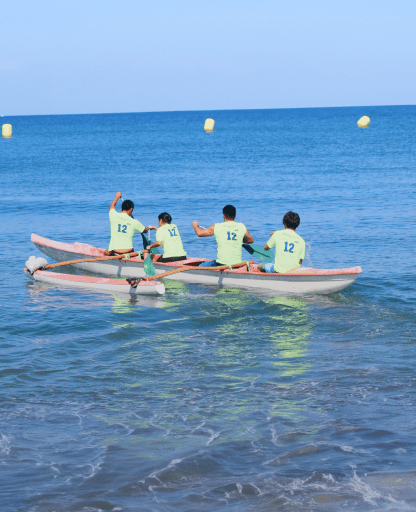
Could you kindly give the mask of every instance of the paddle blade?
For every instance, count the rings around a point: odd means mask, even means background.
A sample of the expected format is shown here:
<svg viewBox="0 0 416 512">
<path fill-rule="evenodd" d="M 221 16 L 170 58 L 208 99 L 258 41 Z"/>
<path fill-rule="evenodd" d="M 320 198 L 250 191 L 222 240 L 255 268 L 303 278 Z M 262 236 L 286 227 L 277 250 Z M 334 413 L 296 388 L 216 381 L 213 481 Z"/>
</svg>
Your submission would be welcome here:
<svg viewBox="0 0 416 512">
<path fill-rule="evenodd" d="M 152 260 L 151 259 L 150 254 L 149 254 L 145 257 L 144 264 L 144 270 L 147 276 L 153 276 L 156 274 L 154 265 Z"/>
<path fill-rule="evenodd" d="M 262 247 L 254 244 L 243 244 L 244 249 L 252 255 L 265 262 L 270 263 L 274 261 L 274 254 L 271 250 L 267 251 Z"/>
</svg>

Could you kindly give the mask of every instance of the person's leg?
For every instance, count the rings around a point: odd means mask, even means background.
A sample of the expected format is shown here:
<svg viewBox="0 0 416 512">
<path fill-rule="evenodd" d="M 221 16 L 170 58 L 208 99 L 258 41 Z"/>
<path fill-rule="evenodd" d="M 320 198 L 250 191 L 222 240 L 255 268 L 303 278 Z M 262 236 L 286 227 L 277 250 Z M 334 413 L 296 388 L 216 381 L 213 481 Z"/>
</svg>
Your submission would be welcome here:
<svg viewBox="0 0 416 512">
<path fill-rule="evenodd" d="M 274 267 L 274 263 L 263 263 L 259 265 L 258 266 L 258 271 L 268 273 L 275 273 Z"/>
<path fill-rule="evenodd" d="M 104 250 L 104 255 L 107 256 L 116 256 L 120 255 L 127 254 L 134 252 L 134 250 L 133 248 L 125 251 L 121 251 L 113 250 L 112 251 Z"/>
<path fill-rule="evenodd" d="M 182 256 L 178 257 L 172 257 L 164 258 L 162 257 L 157 260 L 161 263 L 168 263 L 172 262 L 183 261 L 187 259 L 187 256 Z"/>
</svg>

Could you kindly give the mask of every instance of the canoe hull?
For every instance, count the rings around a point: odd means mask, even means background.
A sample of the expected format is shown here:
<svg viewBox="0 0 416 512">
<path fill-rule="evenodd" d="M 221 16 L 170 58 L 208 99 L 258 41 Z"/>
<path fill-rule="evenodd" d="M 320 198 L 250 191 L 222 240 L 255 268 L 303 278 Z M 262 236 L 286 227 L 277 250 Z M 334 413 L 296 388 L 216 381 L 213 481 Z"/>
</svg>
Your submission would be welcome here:
<svg viewBox="0 0 416 512">
<path fill-rule="evenodd" d="M 167 279 L 189 283 L 269 290 L 277 294 L 293 294 L 297 295 L 320 294 L 326 294 L 339 291 L 351 285 L 362 271 L 360 266 L 346 269 L 296 269 L 284 274 L 266 274 L 255 271 L 249 272 L 243 269 L 239 269 L 214 272 L 200 267 L 198 269 L 171 275 Z M 99 257 L 103 255 L 103 250 L 84 244 L 65 244 L 43 238 L 32 234 L 32 240 L 40 251 L 56 261 L 66 261 L 94 256 Z M 129 260 L 115 260 L 74 264 L 74 266 L 92 272 L 122 278 L 133 277 L 146 278 L 143 266 L 143 262 L 136 258 Z M 169 271 L 184 265 L 195 265 L 199 262 L 207 260 L 195 258 L 181 262 L 171 263 L 155 263 L 155 269 L 157 274 Z M 256 269 L 255 264 L 252 269 Z"/>
<path fill-rule="evenodd" d="M 126 281 L 115 279 L 73 275 L 37 270 L 32 274 L 25 268 L 24 272 L 27 277 L 35 281 L 43 282 L 54 285 L 67 286 L 65 287 L 91 289 L 103 292 L 120 293 L 132 295 L 161 295 L 165 293 L 164 284 L 159 281 L 145 282 L 147 281 L 140 282 L 137 287 L 133 287 Z"/>
</svg>

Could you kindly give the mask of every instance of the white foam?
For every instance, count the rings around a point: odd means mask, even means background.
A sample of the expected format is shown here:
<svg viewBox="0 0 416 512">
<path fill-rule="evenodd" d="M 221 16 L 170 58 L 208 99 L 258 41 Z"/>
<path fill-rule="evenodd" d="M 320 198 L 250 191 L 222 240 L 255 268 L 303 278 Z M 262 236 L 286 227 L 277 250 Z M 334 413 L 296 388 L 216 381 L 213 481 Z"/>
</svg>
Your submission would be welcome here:
<svg viewBox="0 0 416 512">
<path fill-rule="evenodd" d="M 349 452 L 353 453 L 355 451 L 352 447 L 348 446 L 340 446 L 341 450 L 346 451 L 344 452 Z"/>
<path fill-rule="evenodd" d="M 335 484 L 336 482 L 332 475 L 332 474 L 328 473 L 330 474 L 325 475 L 327 474 L 322 474 L 323 478 L 329 481 L 330 482 Z"/>
<path fill-rule="evenodd" d="M 211 430 L 208 430 L 208 431 L 211 435 L 211 436 L 205 445 L 210 446 L 208 445 L 218 437 L 220 436 L 221 432 L 215 433 Z"/>
<path fill-rule="evenodd" d="M 376 504 L 376 499 L 380 499 L 382 498 L 392 502 L 397 503 L 397 501 L 389 495 L 388 496 L 384 496 L 380 493 L 375 490 L 371 489 L 370 485 L 364 483 L 357 475 L 355 470 L 351 483 L 354 490 L 360 493 L 363 497 L 364 501 L 365 501 L 374 505 Z"/>
<path fill-rule="evenodd" d="M 1 435 L 0 444 L 0 453 L 3 453 L 7 455 L 10 453 L 11 448 L 11 444 L 9 438 L 8 438 L 3 434 Z"/>
</svg>

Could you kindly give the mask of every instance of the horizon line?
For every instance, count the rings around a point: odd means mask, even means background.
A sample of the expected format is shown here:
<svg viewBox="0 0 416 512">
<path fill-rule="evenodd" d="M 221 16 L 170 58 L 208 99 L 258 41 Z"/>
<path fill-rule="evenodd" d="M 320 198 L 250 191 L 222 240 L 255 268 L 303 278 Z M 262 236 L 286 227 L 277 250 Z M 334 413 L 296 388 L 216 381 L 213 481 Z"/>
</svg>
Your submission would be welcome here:
<svg viewBox="0 0 416 512">
<path fill-rule="evenodd" d="M 342 106 L 330 106 L 308 107 L 283 107 L 261 108 L 242 108 L 220 109 L 214 109 L 166 110 L 133 111 L 105 112 L 91 112 L 69 113 L 43 114 L 18 114 L 12 115 L 8 114 L 0 115 L 0 118 L 11 117 L 49 116 L 64 116 L 87 115 L 106 115 L 129 114 L 141 114 L 164 113 L 200 112 L 216 112 L 239 111 L 243 111 L 282 110 L 330 109 L 331 108 L 363 108 L 386 107 L 397 107 L 416 106 L 415 104 L 383 104 L 381 105 L 364 105 Z"/>
</svg>

